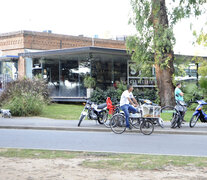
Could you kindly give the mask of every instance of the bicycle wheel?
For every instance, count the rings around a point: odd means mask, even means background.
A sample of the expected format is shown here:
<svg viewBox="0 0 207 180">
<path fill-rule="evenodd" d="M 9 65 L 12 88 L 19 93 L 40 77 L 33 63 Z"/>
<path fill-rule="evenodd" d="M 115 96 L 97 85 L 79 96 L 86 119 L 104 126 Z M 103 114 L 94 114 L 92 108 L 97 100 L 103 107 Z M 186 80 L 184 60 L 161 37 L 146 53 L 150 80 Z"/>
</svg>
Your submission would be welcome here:
<svg viewBox="0 0 207 180">
<path fill-rule="evenodd" d="M 158 124 L 162 127 L 164 126 L 164 122 L 169 121 L 170 121 L 171 125 L 171 128 L 175 128 L 177 127 L 177 123 L 179 119 L 179 112 L 172 106 L 163 106 L 165 107 L 161 108 L 160 113 L 160 118 L 159 120 L 161 123 L 158 122 Z"/>
<path fill-rule="evenodd" d="M 154 129 L 154 124 L 149 120 L 143 120 L 140 126 L 140 130 L 142 134 L 143 133 L 145 135 L 149 135 L 153 133 Z"/>
<path fill-rule="evenodd" d="M 164 128 L 164 122 L 162 118 L 158 118 L 157 121 L 158 125 L 163 128 Z"/>
<path fill-rule="evenodd" d="M 137 129 L 140 128 L 140 119 L 138 118 L 130 118 L 129 122 L 131 126 L 132 126 Z"/>
<path fill-rule="evenodd" d="M 179 112 L 175 112 L 172 117 L 171 124 L 171 128 L 175 128 L 179 125 L 178 122 L 180 117 Z"/>
<path fill-rule="evenodd" d="M 193 115 L 190 121 L 189 125 L 192 129 L 196 124 L 198 120 L 199 116 L 200 115 Z"/>
<path fill-rule="evenodd" d="M 112 116 L 110 114 L 106 113 L 106 115 L 104 119 L 104 123 L 105 127 L 110 128 L 110 124 L 111 118 Z"/>
<path fill-rule="evenodd" d="M 119 134 L 123 133 L 126 129 L 126 125 L 125 116 L 119 113 L 114 115 L 113 115 L 110 121 L 110 125 L 111 129 L 114 133 Z"/>
</svg>

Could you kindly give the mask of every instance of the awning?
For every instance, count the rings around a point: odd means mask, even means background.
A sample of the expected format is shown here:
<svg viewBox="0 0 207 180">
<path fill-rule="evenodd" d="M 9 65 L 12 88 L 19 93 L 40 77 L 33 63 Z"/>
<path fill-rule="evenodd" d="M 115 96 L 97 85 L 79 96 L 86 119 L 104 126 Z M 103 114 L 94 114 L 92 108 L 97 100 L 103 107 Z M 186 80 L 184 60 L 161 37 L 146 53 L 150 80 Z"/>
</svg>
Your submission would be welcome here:
<svg viewBox="0 0 207 180">
<path fill-rule="evenodd" d="M 19 58 L 19 56 L 13 55 L 6 55 L 4 56 L 0 56 L 0 61 L 17 61 Z"/>
<path fill-rule="evenodd" d="M 52 50 L 48 50 L 36 52 L 33 52 L 19 53 L 19 56 L 34 58 L 48 58 L 52 59 L 57 58 L 62 59 L 66 58 L 67 60 L 67 56 L 88 53 L 96 53 L 109 54 L 114 55 L 129 56 L 126 50 L 120 49 L 105 48 L 101 47 L 78 47 L 76 48 L 62 49 Z"/>
</svg>

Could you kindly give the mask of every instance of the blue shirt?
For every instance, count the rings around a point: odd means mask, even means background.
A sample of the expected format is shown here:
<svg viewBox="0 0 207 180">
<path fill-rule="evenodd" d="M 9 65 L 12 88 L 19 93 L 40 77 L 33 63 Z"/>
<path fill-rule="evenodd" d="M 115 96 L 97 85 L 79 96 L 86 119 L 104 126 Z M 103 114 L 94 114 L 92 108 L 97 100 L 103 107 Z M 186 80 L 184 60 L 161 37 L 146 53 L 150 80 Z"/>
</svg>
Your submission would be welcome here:
<svg viewBox="0 0 207 180">
<path fill-rule="evenodd" d="M 177 87 L 175 89 L 175 100 L 178 101 L 184 101 L 184 100 L 183 96 L 182 96 L 179 94 L 183 92 Z"/>
</svg>

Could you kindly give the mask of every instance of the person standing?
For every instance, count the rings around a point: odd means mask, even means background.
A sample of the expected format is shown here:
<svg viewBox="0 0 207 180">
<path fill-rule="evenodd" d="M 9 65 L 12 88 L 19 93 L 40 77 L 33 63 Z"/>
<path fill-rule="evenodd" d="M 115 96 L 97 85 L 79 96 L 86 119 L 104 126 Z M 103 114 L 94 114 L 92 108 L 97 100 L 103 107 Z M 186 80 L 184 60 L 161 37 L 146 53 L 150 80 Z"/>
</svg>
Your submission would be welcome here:
<svg viewBox="0 0 207 180">
<path fill-rule="evenodd" d="M 132 93 L 133 89 L 133 86 L 129 85 L 128 85 L 126 90 L 122 93 L 120 101 L 120 106 L 121 110 L 123 110 L 125 114 L 126 123 L 126 127 L 130 129 L 131 129 L 131 127 L 129 123 L 129 112 L 136 113 L 137 111 L 136 106 L 137 108 L 138 104 Z"/>
<path fill-rule="evenodd" d="M 176 103 L 180 101 L 182 101 L 184 104 L 184 94 L 181 90 L 180 88 L 182 87 L 181 83 L 180 82 L 176 84 L 175 93 L 174 91 Z M 186 122 L 184 119 L 185 113 L 187 109 L 186 110 L 184 106 L 181 106 L 181 110 L 183 111 L 180 111 L 180 113 L 182 117 L 182 123 Z"/>
<path fill-rule="evenodd" d="M 175 95 L 175 100 L 178 101 L 184 101 L 184 93 L 180 90 L 182 89 L 180 89 L 182 85 L 181 84 L 180 82 L 176 84 L 175 93 L 174 91 Z"/>
</svg>

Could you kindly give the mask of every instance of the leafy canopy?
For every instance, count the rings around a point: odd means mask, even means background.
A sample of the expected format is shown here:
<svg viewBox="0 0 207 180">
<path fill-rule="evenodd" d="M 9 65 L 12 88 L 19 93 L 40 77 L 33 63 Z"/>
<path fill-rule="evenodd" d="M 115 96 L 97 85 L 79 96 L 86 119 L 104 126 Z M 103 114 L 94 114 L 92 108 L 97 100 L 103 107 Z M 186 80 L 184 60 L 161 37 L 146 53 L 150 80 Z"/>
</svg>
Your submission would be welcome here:
<svg viewBox="0 0 207 180">
<path fill-rule="evenodd" d="M 162 4 L 165 0 L 131 0 L 131 3 L 133 12 L 132 16 L 128 22 L 136 27 L 137 33 L 135 36 L 132 36 L 127 39 L 127 46 L 129 51 L 132 55 L 132 59 L 139 62 L 140 66 L 144 67 L 149 68 L 149 65 L 157 64 L 163 67 L 167 67 L 170 59 L 165 55 L 171 52 L 175 43 L 175 38 L 173 32 L 173 26 L 179 21 L 184 18 L 189 18 L 192 16 L 197 16 L 201 15 L 204 11 L 202 6 L 207 0 L 172 0 L 167 2 L 166 7 Z M 161 9 L 165 9 L 167 13 L 167 17 L 166 21 L 162 21 L 161 18 L 163 15 Z M 159 58 L 154 61 L 153 57 L 153 53 L 157 54 Z M 162 3 L 159 2 L 162 1 Z M 145 72 L 145 70 L 142 71 Z"/>
</svg>

